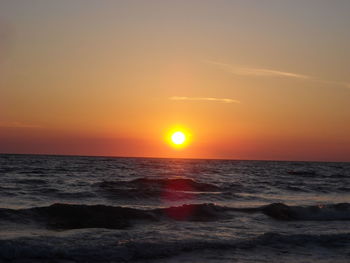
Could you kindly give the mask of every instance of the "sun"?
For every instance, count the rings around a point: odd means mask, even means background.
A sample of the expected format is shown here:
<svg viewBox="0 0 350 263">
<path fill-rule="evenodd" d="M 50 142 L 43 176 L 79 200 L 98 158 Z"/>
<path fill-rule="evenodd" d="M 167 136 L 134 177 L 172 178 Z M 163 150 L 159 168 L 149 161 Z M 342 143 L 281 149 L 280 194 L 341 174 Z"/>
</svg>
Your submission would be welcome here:
<svg viewBox="0 0 350 263">
<path fill-rule="evenodd" d="M 171 141 L 176 145 L 180 145 L 184 144 L 186 140 L 186 136 L 183 132 L 179 131 L 177 131 L 173 133 L 171 137 Z"/>
<path fill-rule="evenodd" d="M 186 148 L 191 143 L 192 139 L 192 135 L 187 128 L 181 126 L 177 126 L 170 129 L 166 134 L 166 142 L 173 148 L 177 150 L 180 150 Z"/>
</svg>

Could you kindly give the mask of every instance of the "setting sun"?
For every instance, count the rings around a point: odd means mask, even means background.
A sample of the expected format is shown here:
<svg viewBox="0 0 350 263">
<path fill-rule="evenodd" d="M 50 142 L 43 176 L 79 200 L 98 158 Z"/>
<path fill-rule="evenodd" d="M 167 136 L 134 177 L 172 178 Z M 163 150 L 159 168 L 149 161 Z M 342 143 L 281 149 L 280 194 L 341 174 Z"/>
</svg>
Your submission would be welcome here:
<svg viewBox="0 0 350 263">
<path fill-rule="evenodd" d="M 181 145 L 185 142 L 186 138 L 185 134 L 183 132 L 179 131 L 178 131 L 174 133 L 173 133 L 171 137 L 172 142 L 177 145 Z"/>
<path fill-rule="evenodd" d="M 187 147 L 192 140 L 192 134 L 188 129 L 183 126 L 178 126 L 178 125 L 168 130 L 168 132 L 166 134 L 166 141 L 172 148 L 177 149 L 182 149 Z"/>
</svg>

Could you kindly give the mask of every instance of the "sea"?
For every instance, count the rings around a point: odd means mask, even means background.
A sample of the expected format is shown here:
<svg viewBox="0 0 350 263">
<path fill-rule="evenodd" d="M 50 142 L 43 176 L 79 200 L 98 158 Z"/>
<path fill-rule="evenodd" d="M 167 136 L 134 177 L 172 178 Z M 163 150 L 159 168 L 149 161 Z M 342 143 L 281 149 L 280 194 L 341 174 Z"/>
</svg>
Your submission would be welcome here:
<svg viewBox="0 0 350 263">
<path fill-rule="evenodd" d="M 283 263 L 346 263 L 350 262 L 350 163 L 265 161 L 135 158 L 30 155 L 18 155 L 0 154 L 0 262 L 12 262 L 17 263 L 32 262 L 47 263 L 101 262 L 229 262 L 250 263 L 254 262 Z"/>
</svg>

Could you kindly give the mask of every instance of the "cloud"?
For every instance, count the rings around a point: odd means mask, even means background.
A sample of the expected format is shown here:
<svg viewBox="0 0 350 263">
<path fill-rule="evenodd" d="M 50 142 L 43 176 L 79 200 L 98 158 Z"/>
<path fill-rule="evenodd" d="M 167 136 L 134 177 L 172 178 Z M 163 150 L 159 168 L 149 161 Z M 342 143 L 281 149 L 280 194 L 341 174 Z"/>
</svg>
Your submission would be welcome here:
<svg viewBox="0 0 350 263">
<path fill-rule="evenodd" d="M 235 66 L 228 64 L 217 62 L 209 60 L 205 60 L 206 63 L 212 64 L 217 66 L 231 73 L 238 75 L 260 76 L 261 77 L 285 77 L 292 78 L 307 79 L 311 79 L 311 77 L 310 76 L 294 73 L 275 70 L 269 69 L 255 68 L 241 67 Z"/>
<path fill-rule="evenodd" d="M 20 122 L 14 121 L 16 122 L 0 122 L 0 127 L 7 128 L 41 128 L 41 126 L 39 125 L 31 124 Z"/>
<path fill-rule="evenodd" d="M 267 69 L 249 68 L 239 68 L 241 69 L 237 70 L 236 74 L 247 75 L 261 76 L 272 77 L 284 77 L 295 78 L 306 79 L 310 79 L 310 77 L 309 76 L 293 73 L 280 71 Z"/>
<path fill-rule="evenodd" d="M 174 96 L 169 98 L 170 100 L 187 101 L 208 101 L 224 103 L 242 103 L 239 101 L 234 99 L 226 98 L 222 98 L 204 97 L 184 97 Z"/>
<path fill-rule="evenodd" d="M 214 65 L 230 73 L 237 75 L 247 76 L 264 77 L 277 77 L 292 78 L 305 80 L 325 84 L 335 85 L 339 87 L 346 88 L 350 88 L 350 83 L 328 80 L 319 79 L 311 76 L 297 73 L 288 72 L 277 70 L 268 69 L 260 68 L 254 68 L 235 66 L 228 64 L 223 63 L 210 60 L 205 60 L 204 63 Z"/>
</svg>

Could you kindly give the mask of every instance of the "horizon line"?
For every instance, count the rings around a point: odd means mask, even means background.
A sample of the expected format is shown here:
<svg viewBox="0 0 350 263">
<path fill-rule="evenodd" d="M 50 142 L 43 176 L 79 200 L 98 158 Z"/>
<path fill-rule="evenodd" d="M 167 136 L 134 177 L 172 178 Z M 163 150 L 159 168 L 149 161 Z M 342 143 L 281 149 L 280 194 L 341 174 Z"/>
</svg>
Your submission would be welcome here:
<svg viewBox="0 0 350 263">
<path fill-rule="evenodd" d="M 264 159 L 249 159 L 227 158 L 207 158 L 185 157 L 166 157 L 144 156 L 128 156 L 106 155 L 93 155 L 85 154 L 87 155 L 81 154 L 65 154 L 43 153 L 12 153 L 0 152 L 0 155 L 25 155 L 46 156 L 69 157 L 84 157 L 107 158 L 128 158 L 143 159 L 141 158 L 148 159 L 167 159 L 200 160 L 205 160 L 238 161 L 251 161 L 274 162 L 303 162 L 330 163 L 350 163 L 350 161 L 329 161 L 313 160 L 315 161 L 309 160 L 298 160 Z"/>
</svg>

